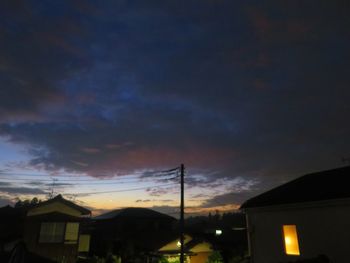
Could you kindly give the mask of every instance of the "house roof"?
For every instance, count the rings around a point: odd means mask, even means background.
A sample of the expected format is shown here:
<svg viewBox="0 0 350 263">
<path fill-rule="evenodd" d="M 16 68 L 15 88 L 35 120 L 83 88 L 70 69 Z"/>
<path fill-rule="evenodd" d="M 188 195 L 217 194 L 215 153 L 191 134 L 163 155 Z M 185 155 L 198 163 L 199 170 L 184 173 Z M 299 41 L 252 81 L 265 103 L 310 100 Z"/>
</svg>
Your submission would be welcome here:
<svg viewBox="0 0 350 263">
<path fill-rule="evenodd" d="M 180 238 L 177 232 L 176 234 L 173 233 L 171 237 L 171 239 L 165 241 L 162 245 L 158 250 L 160 252 L 174 252 L 178 253 L 179 249 L 178 243 L 180 239 Z M 193 241 L 193 237 L 187 234 L 184 234 L 184 240 L 185 248 L 188 249 L 187 243 L 188 244 L 192 239 Z"/>
<path fill-rule="evenodd" d="M 44 220 L 50 222 L 59 222 L 64 221 L 77 222 L 81 222 L 86 220 L 89 218 L 79 217 L 73 216 L 68 214 L 62 213 L 55 211 L 56 212 L 52 212 L 41 214 L 33 215 L 27 218 L 26 220 Z"/>
<path fill-rule="evenodd" d="M 248 200 L 242 204 L 241 209 L 289 204 L 320 201 L 329 200 L 350 198 L 350 194 L 349 185 L 346 183 L 350 176 L 350 166 L 308 174 L 307 174 L 280 186 L 259 195 Z"/>
<path fill-rule="evenodd" d="M 98 216 L 93 219 L 100 220 L 110 219 L 127 217 L 130 218 L 154 218 L 152 219 L 159 218 L 157 219 L 162 218 L 171 220 L 175 220 L 176 219 L 172 217 L 167 215 L 147 208 L 142 208 L 130 207 L 132 208 L 127 208 L 115 210 L 112 211 Z"/>
<path fill-rule="evenodd" d="M 211 243 L 204 239 L 199 237 L 195 237 L 185 234 L 184 244 L 185 252 L 187 253 L 191 253 L 208 252 L 212 251 L 211 244 Z M 176 238 L 165 244 L 160 248 L 158 250 L 159 253 L 166 254 L 178 254 L 180 250 L 180 246 L 178 246 L 179 238 L 177 235 Z"/>
<path fill-rule="evenodd" d="M 91 214 L 91 211 L 88 209 L 78 205 L 70 201 L 63 198 L 60 194 L 55 197 L 46 201 L 40 203 L 33 207 L 34 208 L 35 208 L 47 205 L 52 203 L 59 202 L 64 204 L 80 212 L 81 212 L 82 215 L 87 215 Z"/>
</svg>

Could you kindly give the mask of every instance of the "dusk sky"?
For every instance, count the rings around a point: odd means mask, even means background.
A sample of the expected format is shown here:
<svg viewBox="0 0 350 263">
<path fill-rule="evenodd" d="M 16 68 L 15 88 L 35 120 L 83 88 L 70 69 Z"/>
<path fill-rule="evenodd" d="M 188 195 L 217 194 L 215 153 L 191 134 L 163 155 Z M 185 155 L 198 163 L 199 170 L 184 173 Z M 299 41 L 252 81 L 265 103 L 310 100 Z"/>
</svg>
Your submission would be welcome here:
<svg viewBox="0 0 350 263">
<path fill-rule="evenodd" d="M 309 1 L 189 0 L 183 1 L 161 0 L 108 0 L 100 1 L 66 0 L 54 1 L 6 0 L 0 2 L 0 205 L 13 204 L 18 197 L 23 199 L 35 196 L 45 200 L 54 185 L 54 192 L 92 209 L 96 213 L 115 208 L 133 206 L 154 208 L 175 216 L 179 205 L 179 178 L 159 176 L 155 171 L 167 170 L 185 164 L 186 212 L 233 211 L 246 199 L 303 174 L 346 165 L 342 158 L 350 158 L 350 1 Z"/>
</svg>

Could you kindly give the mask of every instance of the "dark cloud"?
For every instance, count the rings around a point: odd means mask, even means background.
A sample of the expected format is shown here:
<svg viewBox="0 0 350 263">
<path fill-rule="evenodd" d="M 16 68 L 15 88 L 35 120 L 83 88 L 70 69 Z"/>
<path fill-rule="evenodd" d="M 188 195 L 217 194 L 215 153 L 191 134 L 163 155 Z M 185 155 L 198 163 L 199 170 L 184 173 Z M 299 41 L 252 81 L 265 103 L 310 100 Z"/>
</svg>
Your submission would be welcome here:
<svg viewBox="0 0 350 263">
<path fill-rule="evenodd" d="M 0 44 L 0 135 L 8 138 L 11 142 L 24 145 L 32 158 L 28 166 L 49 171 L 66 170 L 96 176 L 107 176 L 141 170 L 177 167 L 181 162 L 186 164 L 188 175 L 200 172 L 205 178 L 186 178 L 187 183 L 193 187 L 215 187 L 223 184 L 219 179 L 234 180 L 238 177 L 259 181 L 261 186 L 248 190 L 256 193 L 302 173 L 334 167 L 341 164 L 341 157 L 348 156 L 350 126 L 347 121 L 350 111 L 349 103 L 350 35 L 349 4 L 342 1 L 253 1 L 237 3 L 233 1 L 188 1 L 183 5 L 160 1 L 140 2 L 119 1 L 87 2 L 37 3 L 33 1 L 15 3 L 1 3 Z M 149 190 L 151 195 L 160 196 L 162 191 Z M 243 192 L 231 199 L 242 201 Z"/>
<path fill-rule="evenodd" d="M 47 194 L 47 192 L 39 188 L 20 187 L 7 187 L 1 186 L 0 188 L 0 192 L 5 193 L 11 195 L 19 195 L 23 194 L 34 195 L 38 195 Z"/>
<path fill-rule="evenodd" d="M 246 200 L 252 197 L 252 191 L 245 191 L 241 192 L 232 192 L 223 194 L 219 194 L 215 196 L 204 202 L 201 206 L 202 207 L 214 207 L 227 205 L 232 204 L 240 205 L 241 204 Z"/>
<path fill-rule="evenodd" d="M 139 203 L 144 203 L 155 202 L 159 201 L 157 202 L 167 203 L 172 202 L 175 200 L 169 199 L 152 199 L 154 200 L 148 199 L 139 199 L 134 202 Z"/>
<path fill-rule="evenodd" d="M 147 202 L 145 203 L 150 202 L 152 201 L 149 199 L 139 199 L 134 202 L 138 203 L 142 202 L 144 203 Z"/>
<path fill-rule="evenodd" d="M 149 187 L 151 188 L 147 188 L 146 191 L 147 192 L 149 196 L 157 197 L 162 196 L 166 194 L 173 193 L 175 192 L 176 193 L 179 191 L 173 187 L 162 188 L 156 187 Z"/>
<path fill-rule="evenodd" d="M 77 45 L 82 38 L 79 21 L 74 15 L 74 11 L 56 4 L 39 5 L 33 1 L 18 1 L 14 4 L 3 1 L 0 6 L 0 14 L 3 19 L 0 25 L 0 80 L 1 84 L 0 97 L 0 122 L 13 121 L 27 121 L 31 122 L 42 121 L 46 119 L 46 112 L 64 104 L 67 98 L 59 87 L 58 82 L 81 68 L 85 61 L 84 51 Z"/>
<path fill-rule="evenodd" d="M 210 197 L 210 195 L 208 194 L 201 193 L 199 194 L 195 194 L 191 196 L 192 198 L 197 199 L 201 199 Z"/>
<path fill-rule="evenodd" d="M 60 188 L 61 187 L 74 186 L 74 184 L 70 183 L 62 183 L 56 182 L 53 184 L 54 183 L 49 183 L 37 181 L 33 181 L 29 182 L 25 182 L 26 185 L 37 186 L 48 187 L 52 187 L 52 186 Z"/>
<path fill-rule="evenodd" d="M 32 181 L 24 183 L 27 185 L 36 186 L 45 186 L 49 184 L 43 182 L 37 181 Z"/>
</svg>

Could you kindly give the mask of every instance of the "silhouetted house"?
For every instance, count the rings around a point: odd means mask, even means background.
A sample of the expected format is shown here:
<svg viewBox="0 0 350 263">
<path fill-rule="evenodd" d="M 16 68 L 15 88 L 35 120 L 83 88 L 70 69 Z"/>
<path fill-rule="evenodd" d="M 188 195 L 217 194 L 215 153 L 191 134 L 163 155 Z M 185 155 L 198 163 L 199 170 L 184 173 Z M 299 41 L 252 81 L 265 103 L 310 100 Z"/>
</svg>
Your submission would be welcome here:
<svg viewBox="0 0 350 263">
<path fill-rule="evenodd" d="M 186 260 L 187 263 L 206 263 L 209 257 L 213 251 L 212 246 L 209 242 L 202 239 L 196 238 L 186 234 L 184 240 L 184 248 Z M 181 246 L 179 238 L 177 238 L 167 243 L 158 249 L 158 253 L 168 259 L 169 262 L 179 262 L 180 245 Z"/>
<path fill-rule="evenodd" d="M 15 208 L 8 205 L 4 207 L 0 208 L 0 253 L 4 252 L 6 245 L 17 240 L 22 239 L 23 235 L 23 228 L 25 216 L 25 210 L 21 208 Z"/>
<path fill-rule="evenodd" d="M 58 196 L 28 209 L 25 220 L 23 239 L 27 250 L 32 253 L 59 262 L 71 263 L 76 262 L 79 253 L 87 253 L 89 249 L 90 236 L 89 233 L 84 233 L 84 227 L 88 222 L 91 212 L 87 209 L 63 198 L 60 194 Z"/>
<path fill-rule="evenodd" d="M 126 208 L 112 211 L 94 218 L 94 228 L 91 247 L 93 254 L 100 256 L 104 256 L 109 252 L 122 258 L 124 262 L 136 258 L 144 257 L 149 253 L 157 250 L 165 240 L 169 240 L 169 235 L 172 236 L 174 231 L 174 226 L 177 221 L 175 218 L 146 208 Z"/>
<path fill-rule="evenodd" d="M 247 236 L 246 229 L 245 214 L 241 212 L 236 212 L 232 213 L 225 213 L 221 215 L 217 214 L 214 216 L 207 216 L 209 217 L 201 216 L 188 218 L 185 222 L 186 232 L 191 236 L 205 240 L 212 244 L 215 251 L 219 251 L 222 257 L 224 262 L 229 262 L 234 257 L 242 257 L 246 256 L 248 248 L 247 247 Z"/>
<path fill-rule="evenodd" d="M 246 211 L 251 262 L 256 263 L 262 263 L 287 262 L 317 257 L 319 255 L 325 255 L 333 262 L 342 263 L 349 262 L 350 210 L 350 188 L 348 182 L 350 175 L 350 166 L 341 168 L 314 173 L 303 176 L 246 201 L 240 208 Z"/>
</svg>

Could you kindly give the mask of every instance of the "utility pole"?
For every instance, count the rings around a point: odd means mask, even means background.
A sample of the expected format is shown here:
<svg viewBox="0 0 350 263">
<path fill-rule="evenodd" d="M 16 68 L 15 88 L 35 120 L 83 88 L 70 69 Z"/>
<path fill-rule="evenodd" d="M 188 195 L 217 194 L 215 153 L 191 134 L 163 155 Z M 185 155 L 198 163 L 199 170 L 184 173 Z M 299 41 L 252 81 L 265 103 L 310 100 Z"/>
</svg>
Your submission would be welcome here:
<svg viewBox="0 0 350 263">
<path fill-rule="evenodd" d="M 184 263 L 184 173 L 185 167 L 184 169 L 184 164 L 181 164 L 180 170 L 181 186 L 181 195 L 180 214 L 180 263 Z"/>
</svg>

